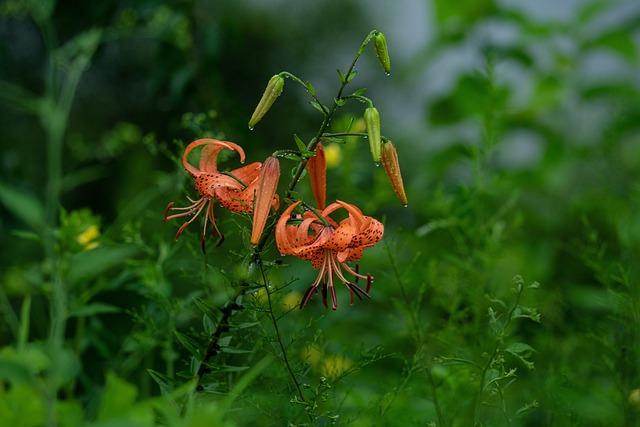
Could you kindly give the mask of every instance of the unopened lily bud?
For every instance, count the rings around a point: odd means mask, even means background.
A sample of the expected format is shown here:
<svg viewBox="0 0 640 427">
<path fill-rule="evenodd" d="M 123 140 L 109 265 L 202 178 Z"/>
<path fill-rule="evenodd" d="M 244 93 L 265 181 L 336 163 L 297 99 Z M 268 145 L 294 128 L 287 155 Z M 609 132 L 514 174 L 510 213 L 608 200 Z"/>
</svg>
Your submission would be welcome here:
<svg viewBox="0 0 640 427">
<path fill-rule="evenodd" d="M 284 84 L 284 79 L 281 75 L 277 74 L 270 79 L 261 99 L 258 104 L 251 117 L 249 123 L 249 128 L 251 129 L 258 123 L 271 107 L 275 101 L 280 95 L 282 93 Z"/>
<path fill-rule="evenodd" d="M 386 39 L 383 33 L 377 31 L 372 38 L 377 57 L 384 70 L 386 74 L 390 74 L 390 61 L 388 52 Z"/>
<path fill-rule="evenodd" d="M 325 153 L 322 144 L 318 143 L 315 156 L 309 158 L 307 165 L 312 189 L 317 205 L 318 209 L 323 210 L 326 206 L 326 162 Z"/>
<path fill-rule="evenodd" d="M 381 151 L 380 147 L 381 143 L 380 130 L 380 118 L 378 110 L 374 107 L 370 107 L 365 110 L 364 116 L 370 146 L 370 150 L 373 158 L 373 160 L 377 165 L 380 161 L 381 155 Z"/>
<path fill-rule="evenodd" d="M 268 157 L 263 164 L 260 171 L 256 192 L 255 203 L 253 214 L 253 219 L 251 241 L 252 246 L 258 244 L 266 223 L 267 218 L 271 207 L 277 208 L 278 202 L 276 192 L 280 175 L 280 167 L 278 159 L 274 157 Z"/>
<path fill-rule="evenodd" d="M 381 159 L 383 167 L 395 193 L 403 205 L 407 206 L 407 199 L 400 170 L 396 148 L 391 141 L 382 144 L 381 151 Z"/>
</svg>

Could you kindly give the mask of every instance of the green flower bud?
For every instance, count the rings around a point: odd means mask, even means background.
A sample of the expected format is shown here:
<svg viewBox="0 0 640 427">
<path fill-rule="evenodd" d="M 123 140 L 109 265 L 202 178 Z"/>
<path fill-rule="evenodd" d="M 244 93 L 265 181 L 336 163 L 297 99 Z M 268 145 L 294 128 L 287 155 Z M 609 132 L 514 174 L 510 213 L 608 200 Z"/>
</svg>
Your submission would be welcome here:
<svg viewBox="0 0 640 427">
<path fill-rule="evenodd" d="M 284 84 L 284 78 L 279 75 L 274 75 L 269 81 L 260 101 L 253 113 L 249 122 L 249 128 L 251 129 L 258 123 L 271 107 L 275 101 L 280 95 L 282 92 Z"/>
<path fill-rule="evenodd" d="M 376 54 L 386 74 L 390 74 L 390 62 L 386 39 L 383 33 L 379 32 L 376 32 L 373 37 L 373 41 Z"/>
<path fill-rule="evenodd" d="M 376 164 L 380 164 L 381 154 L 381 143 L 380 118 L 378 110 L 374 107 L 370 107 L 365 110 L 364 117 L 369 141 L 370 145 L 370 149 L 373 159 Z"/>
</svg>

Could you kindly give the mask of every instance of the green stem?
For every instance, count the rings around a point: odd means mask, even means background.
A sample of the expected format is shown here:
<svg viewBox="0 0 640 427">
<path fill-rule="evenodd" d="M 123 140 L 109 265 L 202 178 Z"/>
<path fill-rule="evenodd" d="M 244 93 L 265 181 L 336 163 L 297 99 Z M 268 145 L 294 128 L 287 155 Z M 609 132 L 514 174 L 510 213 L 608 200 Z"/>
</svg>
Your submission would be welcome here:
<svg viewBox="0 0 640 427">
<path fill-rule="evenodd" d="M 340 106 L 337 101 L 341 100 L 345 88 L 349 82 L 346 77 L 341 80 L 341 85 L 335 98 L 332 107 L 327 111 L 315 137 L 310 141 L 306 147 L 307 151 L 314 152 L 323 135 L 328 127 L 333 115 Z M 285 193 L 285 199 L 289 198 L 300 180 L 308 162 L 309 158 L 302 157 L 299 162 L 288 187 Z M 374 30 L 369 33 L 361 45 L 347 71 L 343 76 L 348 76 L 353 70 L 359 58 L 376 31 Z M 274 221 L 263 234 L 259 242 L 254 249 L 254 254 L 260 254 L 268 240 L 275 227 L 276 223 Z M 306 84 L 302 80 L 287 72 L 281 73 L 290 77 L 302 85 L 306 88 Z M 279 217 L 286 208 L 285 203 L 282 203 L 275 215 Z M 311 96 L 321 105 L 315 94 Z"/>
<path fill-rule="evenodd" d="M 517 283 L 518 289 L 515 301 L 508 313 L 507 317 L 497 338 L 496 339 L 496 343 L 491 355 L 488 359 L 481 372 L 479 388 L 476 398 L 474 413 L 474 426 L 479 425 L 480 412 L 481 406 L 482 396 L 484 392 L 486 375 L 502 345 L 505 331 L 506 331 L 510 324 L 516 309 L 519 305 L 520 298 L 524 290 L 524 287 L 522 283 Z"/>
<path fill-rule="evenodd" d="M 279 329 L 277 319 L 274 313 L 273 308 L 270 289 L 269 288 L 265 270 L 262 261 L 258 255 L 253 259 L 260 267 L 263 283 L 266 292 L 269 311 L 269 315 L 272 321 L 280 349 L 282 353 L 282 357 L 288 372 L 296 389 L 298 396 L 303 403 L 307 403 L 300 385 L 288 359 L 287 353 Z M 307 410 L 311 422 L 313 425 L 313 417 Z"/>
</svg>

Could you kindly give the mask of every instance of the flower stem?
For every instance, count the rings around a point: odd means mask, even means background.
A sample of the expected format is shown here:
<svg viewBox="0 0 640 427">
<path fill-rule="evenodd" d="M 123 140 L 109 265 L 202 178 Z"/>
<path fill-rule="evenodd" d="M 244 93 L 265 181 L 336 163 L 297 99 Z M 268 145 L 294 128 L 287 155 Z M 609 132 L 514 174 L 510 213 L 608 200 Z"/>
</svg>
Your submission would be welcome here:
<svg viewBox="0 0 640 427">
<path fill-rule="evenodd" d="M 308 144 L 306 148 L 308 152 L 314 152 L 317 146 L 328 127 L 334 114 L 341 105 L 337 102 L 342 99 L 344 90 L 350 80 L 346 77 L 341 79 L 341 85 L 335 98 L 333 104 L 330 109 L 323 108 L 324 114 L 324 118 L 315 136 Z M 308 162 L 309 158 L 303 156 L 300 160 L 287 189 L 285 194 L 285 198 L 289 198 L 295 189 L 302 176 Z M 376 33 L 375 29 L 369 33 L 361 45 L 344 76 L 349 76 L 352 72 L 359 58 L 362 54 L 367 44 Z M 267 229 L 254 249 L 254 254 L 261 253 L 271 234 L 275 228 L 276 223 L 274 221 Z M 286 71 L 281 74 L 288 76 L 306 88 L 307 86 L 303 81 Z M 283 202 L 275 215 L 280 216 L 286 208 Z M 314 94 L 312 98 L 322 105 Z"/>
<path fill-rule="evenodd" d="M 262 262 L 258 254 L 254 259 L 260 267 L 263 283 L 267 297 L 269 311 L 269 315 L 272 321 L 276 335 L 278 343 L 282 353 L 282 358 L 294 385 L 301 402 L 305 404 L 305 407 L 308 407 L 307 402 L 302 391 L 302 389 L 299 383 L 288 359 L 287 353 L 279 329 L 277 319 L 274 313 L 271 296 L 271 292 L 269 288 L 265 270 Z M 314 421 L 310 412 L 306 411 L 309 416 L 312 426 Z"/>
<path fill-rule="evenodd" d="M 221 309 L 223 315 L 218 324 L 215 331 L 213 332 L 211 340 L 203 357 L 199 365 L 196 377 L 197 380 L 193 391 L 200 391 L 202 386 L 201 384 L 205 374 L 209 371 L 208 365 L 211 358 L 217 355 L 220 348 L 219 341 L 223 333 L 228 331 L 229 320 L 234 312 L 234 310 L 239 310 L 242 308 L 236 304 L 237 299 L 244 294 L 244 288 L 239 286 L 236 291 L 229 299 L 226 304 Z M 183 405 L 180 413 L 181 417 L 185 417 L 188 404 L 190 399 L 187 399 Z"/>
</svg>

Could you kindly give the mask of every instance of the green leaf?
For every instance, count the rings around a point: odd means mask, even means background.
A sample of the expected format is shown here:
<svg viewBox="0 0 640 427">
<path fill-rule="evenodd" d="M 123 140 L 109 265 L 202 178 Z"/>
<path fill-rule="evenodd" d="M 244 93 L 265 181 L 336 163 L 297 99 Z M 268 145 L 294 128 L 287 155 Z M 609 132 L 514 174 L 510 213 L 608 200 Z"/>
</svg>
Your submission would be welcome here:
<svg viewBox="0 0 640 427">
<path fill-rule="evenodd" d="M 192 338 L 178 331 L 175 331 L 175 334 L 180 343 L 194 356 L 200 356 L 200 345 Z"/>
<path fill-rule="evenodd" d="M 307 147 L 301 139 L 295 134 L 294 135 L 294 140 L 300 152 L 302 153 L 307 151 Z"/>
<path fill-rule="evenodd" d="M 44 210 L 42 204 L 38 199 L 25 189 L 18 189 L 0 181 L 0 202 L 12 213 L 34 229 L 38 230 L 42 228 L 44 224 Z"/>
<path fill-rule="evenodd" d="M 315 101 L 309 101 L 310 104 L 317 110 L 324 115 L 326 115 L 326 111 L 328 111 L 328 108 L 325 106 Z"/>
<path fill-rule="evenodd" d="M 505 350 L 506 351 L 513 354 L 518 354 L 526 352 L 535 352 L 535 349 L 526 343 L 516 342 L 517 343 L 513 343 L 509 344 Z"/>
<path fill-rule="evenodd" d="M 106 384 L 101 398 L 96 417 L 97 425 L 102 426 L 110 425 L 127 426 L 152 426 L 154 418 L 152 406 L 144 403 L 136 403 L 138 392 L 137 388 L 133 385 L 116 376 L 113 372 L 108 372 L 106 378 Z M 118 419 L 118 422 L 112 422 Z"/>
<path fill-rule="evenodd" d="M 112 305 L 104 303 L 92 303 L 83 305 L 72 310 L 69 315 L 71 317 L 84 317 L 93 316 L 99 314 L 107 314 L 118 313 L 122 311 L 119 307 Z"/>
<path fill-rule="evenodd" d="M 256 326 L 260 324 L 260 322 L 244 322 L 232 326 L 234 330 L 235 329 L 243 329 L 250 328 Z"/>
<path fill-rule="evenodd" d="M 347 83 L 351 82 L 356 75 L 357 74 L 357 70 L 352 70 L 346 77 L 346 81 Z"/>
<path fill-rule="evenodd" d="M 608 33 L 601 36 L 589 44 L 593 46 L 602 47 L 615 51 L 623 56 L 630 61 L 635 62 L 637 58 L 637 53 L 632 33 L 627 28 L 622 28 Z"/>
<path fill-rule="evenodd" d="M 312 97 L 313 96 L 315 95 L 315 89 L 311 83 L 310 82 L 306 82 L 305 87 L 306 85 L 306 89 Z"/>
<path fill-rule="evenodd" d="M 337 106 L 341 107 L 345 105 L 346 103 L 346 99 L 340 98 L 341 99 L 335 98 L 334 97 L 334 102 Z"/>
<path fill-rule="evenodd" d="M 359 96 L 363 95 L 366 91 L 368 89 L 364 88 L 361 88 L 361 89 L 354 91 L 352 95 L 355 96 Z"/>
<path fill-rule="evenodd" d="M 478 1 L 476 0 L 459 0 L 454 2 L 447 0 L 435 0 L 435 8 L 437 21 L 440 25 L 453 21 L 461 26 L 470 24 L 481 18 L 486 18 L 496 11 L 496 7 L 493 0 Z"/>
<path fill-rule="evenodd" d="M 169 394 L 173 391 L 174 387 L 174 380 L 167 376 L 151 369 L 147 369 L 147 371 L 155 382 L 159 385 L 162 393 L 165 394 Z"/>
<path fill-rule="evenodd" d="M 204 314 L 203 317 L 203 325 L 204 333 L 209 337 L 214 333 L 216 329 L 216 325 L 214 321 L 206 314 Z"/>
<path fill-rule="evenodd" d="M 217 373 L 228 372 L 238 372 L 246 370 L 250 368 L 249 366 L 237 366 L 225 365 L 211 364 L 207 364 L 207 365 L 212 371 L 213 372 Z"/>
<path fill-rule="evenodd" d="M 207 300 L 203 298 L 199 297 L 195 297 L 194 302 L 199 309 L 204 313 L 210 313 L 215 312 L 219 309 L 213 305 Z"/>
<path fill-rule="evenodd" d="M 0 358 L 0 379 L 4 379 L 3 380 L 13 384 L 22 383 L 27 383 L 31 381 L 32 377 L 31 373 L 27 367 L 22 362 L 8 359 Z"/>
<path fill-rule="evenodd" d="M 242 349 L 231 347 L 222 347 L 221 350 L 223 353 L 236 354 L 243 354 L 250 353 L 253 351 L 249 350 Z"/>
<path fill-rule="evenodd" d="M 118 267 L 122 270 L 126 261 L 137 255 L 138 249 L 133 246 L 120 246 L 116 247 L 110 246 L 103 246 L 95 249 L 81 252 L 75 255 L 71 260 L 67 277 L 70 283 L 75 284 L 95 278 L 105 273 L 110 269 Z"/>
<path fill-rule="evenodd" d="M 298 192 L 294 191 L 290 191 L 289 193 L 289 197 L 296 201 L 300 201 L 303 200 L 303 196 Z M 259 288 L 262 289 L 262 287 Z"/>
<path fill-rule="evenodd" d="M 291 169 L 291 177 L 293 177 L 296 175 L 298 167 L 296 166 Z M 300 177 L 301 179 L 305 177 L 307 172 L 307 169 L 305 168 L 302 173 Z"/>
</svg>

